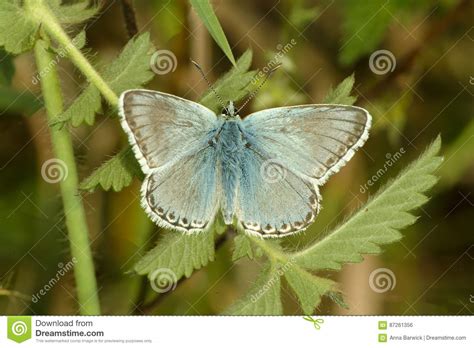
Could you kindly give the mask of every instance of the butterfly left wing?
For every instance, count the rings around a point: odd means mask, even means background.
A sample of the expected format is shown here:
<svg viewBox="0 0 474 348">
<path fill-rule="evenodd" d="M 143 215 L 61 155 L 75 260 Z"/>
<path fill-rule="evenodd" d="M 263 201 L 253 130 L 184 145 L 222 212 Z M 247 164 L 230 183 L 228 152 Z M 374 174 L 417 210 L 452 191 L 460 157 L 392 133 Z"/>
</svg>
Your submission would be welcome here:
<svg viewBox="0 0 474 348">
<path fill-rule="evenodd" d="M 221 123 L 213 112 L 200 104 L 169 94 L 148 90 L 130 90 L 122 93 L 119 103 L 119 112 L 123 129 L 127 133 L 135 154 L 146 176 L 142 186 L 142 206 L 153 221 L 162 226 L 185 232 L 201 231 L 210 226 L 218 207 L 218 197 L 220 197 L 220 180 L 218 179 L 216 150 L 208 144 Z"/>
<path fill-rule="evenodd" d="M 269 158 L 280 161 L 293 170 L 304 176 L 316 179 L 318 185 L 324 184 L 331 175 L 339 171 L 352 157 L 357 149 L 361 147 L 367 139 L 371 123 L 371 115 L 364 109 L 352 106 L 321 104 L 284 107 L 263 110 L 252 114 L 245 118 L 242 123 L 249 144 L 268 154 Z"/>
<path fill-rule="evenodd" d="M 195 153 L 185 156 L 172 164 L 158 169 L 147 175 L 142 185 L 142 205 L 153 221 L 161 226 L 188 233 L 203 231 L 211 226 L 218 209 L 221 193 L 220 176 L 217 165 L 217 155 L 214 147 L 208 146 Z"/>
</svg>

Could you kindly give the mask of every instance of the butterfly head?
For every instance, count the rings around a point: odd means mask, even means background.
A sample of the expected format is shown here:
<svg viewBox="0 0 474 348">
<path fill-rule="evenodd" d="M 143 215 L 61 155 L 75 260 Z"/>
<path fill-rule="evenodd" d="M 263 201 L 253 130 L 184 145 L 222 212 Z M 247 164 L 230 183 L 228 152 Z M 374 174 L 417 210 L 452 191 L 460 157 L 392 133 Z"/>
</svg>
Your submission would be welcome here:
<svg viewBox="0 0 474 348">
<path fill-rule="evenodd" d="M 234 105 L 232 101 L 229 101 L 225 107 L 223 109 L 221 113 L 224 117 L 225 118 L 233 118 L 238 117 L 237 110 Z"/>
</svg>

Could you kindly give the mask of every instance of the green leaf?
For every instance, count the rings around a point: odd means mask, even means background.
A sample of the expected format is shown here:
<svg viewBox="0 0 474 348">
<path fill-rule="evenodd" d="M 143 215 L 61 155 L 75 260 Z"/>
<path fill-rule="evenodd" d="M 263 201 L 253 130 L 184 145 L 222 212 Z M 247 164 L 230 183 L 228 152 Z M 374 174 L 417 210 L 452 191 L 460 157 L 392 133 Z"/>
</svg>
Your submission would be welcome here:
<svg viewBox="0 0 474 348">
<path fill-rule="evenodd" d="M 18 54 L 32 49 L 35 40 L 39 25 L 30 20 L 21 6 L 21 1 L 17 0 L 2 0 L 0 3 L 0 46 L 4 46 L 5 50 L 13 54 Z"/>
<path fill-rule="evenodd" d="M 11 82 L 15 72 L 15 68 L 13 62 L 13 57 L 7 53 L 7 52 L 2 49 L 0 49 L 0 86 L 7 86 L 11 85 Z"/>
<path fill-rule="evenodd" d="M 243 97 L 249 93 L 247 88 L 254 79 L 256 75 L 256 71 L 248 71 L 252 61 L 252 50 L 247 50 L 238 60 L 235 67 L 234 67 L 214 83 L 213 87 L 217 94 L 220 95 L 224 102 L 228 101 L 232 101 L 236 102 L 243 98 Z M 222 106 L 214 93 L 210 89 L 204 93 L 199 102 L 215 112 L 221 112 Z"/>
<path fill-rule="evenodd" d="M 106 81 L 115 92 L 119 94 L 128 89 L 138 88 L 150 81 L 154 75 L 150 68 L 150 57 L 153 50 L 153 46 L 151 42 L 149 32 L 140 35 L 129 41 L 120 54 L 117 59 L 107 66 L 103 74 Z"/>
<path fill-rule="evenodd" d="M 66 1 L 60 0 L 52 0 L 46 2 L 50 8 L 53 13 L 60 23 L 67 24 L 77 24 L 85 21 L 89 19 L 97 14 L 100 8 L 100 6 L 93 4 L 90 0 L 85 0 L 77 2 L 70 4 L 61 4 Z"/>
<path fill-rule="evenodd" d="M 351 96 L 352 89 L 355 81 L 353 73 L 352 75 L 343 80 L 335 89 L 331 88 L 324 100 L 323 103 L 328 104 L 334 104 L 353 105 L 358 98 Z"/>
<path fill-rule="evenodd" d="M 145 84 L 152 79 L 153 75 L 149 64 L 150 60 L 150 56 L 153 46 L 150 40 L 149 33 L 145 33 L 129 41 L 120 54 L 113 62 L 107 65 L 103 72 L 104 79 L 117 94 L 129 89 L 138 88 Z M 69 107 L 66 111 L 59 116 L 54 124 L 61 127 L 65 122 L 69 122 L 76 127 L 84 123 L 91 125 L 95 122 L 95 115 L 101 111 L 101 95 L 97 88 L 90 84 Z"/>
<path fill-rule="evenodd" d="M 333 291 L 329 291 L 327 294 L 331 300 L 339 306 L 344 309 L 349 309 L 349 306 L 346 304 L 342 295 L 340 292 Z"/>
<path fill-rule="evenodd" d="M 303 310 L 304 314 L 312 314 L 315 308 L 320 304 L 322 296 L 332 290 L 336 287 L 336 283 L 331 280 L 315 276 L 295 265 L 292 265 L 285 273 L 285 277 L 291 287 L 297 296 Z"/>
<path fill-rule="evenodd" d="M 130 184 L 134 176 L 140 175 L 140 170 L 133 153 L 132 148 L 129 146 L 122 150 L 116 155 L 106 162 L 104 163 L 79 185 L 79 189 L 84 190 L 93 191 L 97 186 L 101 186 L 105 190 L 113 189 L 115 191 L 119 191 Z"/>
<path fill-rule="evenodd" d="M 189 277 L 195 270 L 207 265 L 209 261 L 213 261 L 215 253 L 214 242 L 214 233 L 200 233 L 187 235 L 172 231 L 166 233 L 156 246 L 137 262 L 133 269 L 139 274 L 150 274 L 155 270 L 160 268 L 169 269 L 173 272 L 177 280 L 184 276 Z"/>
<path fill-rule="evenodd" d="M 347 0 L 343 2 L 344 21 L 342 26 L 343 32 L 343 42 L 340 54 L 340 61 L 345 65 L 351 64 L 364 55 L 374 51 L 382 40 L 384 36 L 392 18 L 391 13 L 394 9 L 391 3 L 386 0 L 373 0 L 369 1 Z"/>
<path fill-rule="evenodd" d="M 90 125 L 94 123 L 96 114 L 102 111 L 101 93 L 94 85 L 89 85 L 71 105 L 71 106 L 58 117 L 50 126 L 57 126 L 62 127 L 66 121 L 70 121 L 73 126 L 77 127 L 83 123 Z"/>
<path fill-rule="evenodd" d="M 298 265 L 311 270 L 330 269 L 339 270 L 344 263 L 362 261 L 362 254 L 376 254 L 381 252 L 380 246 L 399 240 L 402 236 L 399 230 L 412 224 L 417 220 L 409 211 L 418 208 L 429 200 L 423 193 L 428 190 L 436 183 L 437 179 L 433 174 L 442 162 L 442 157 L 437 155 L 440 149 L 441 143 L 439 135 L 425 152 L 415 161 L 410 164 L 399 176 L 384 187 L 364 206 L 347 221 L 307 249 L 294 253 L 293 257 Z"/>
<path fill-rule="evenodd" d="M 234 239 L 234 248 L 232 256 L 232 259 L 234 262 L 240 259 L 240 258 L 247 257 L 251 259 L 257 258 L 262 256 L 262 252 L 260 248 L 256 248 L 251 241 L 247 235 L 243 234 L 238 234 Z"/>
<path fill-rule="evenodd" d="M 195 10 L 197 14 L 202 21 L 213 38 L 234 66 L 236 65 L 235 59 L 226 37 L 220 24 L 217 18 L 211 5 L 208 0 L 190 0 L 191 5 Z"/>
<path fill-rule="evenodd" d="M 233 304 L 230 308 L 225 311 L 225 315 L 281 315 L 283 312 L 283 308 L 281 300 L 281 283 L 280 274 L 277 265 L 266 263 L 262 271 L 251 288 L 244 297 Z"/>
</svg>

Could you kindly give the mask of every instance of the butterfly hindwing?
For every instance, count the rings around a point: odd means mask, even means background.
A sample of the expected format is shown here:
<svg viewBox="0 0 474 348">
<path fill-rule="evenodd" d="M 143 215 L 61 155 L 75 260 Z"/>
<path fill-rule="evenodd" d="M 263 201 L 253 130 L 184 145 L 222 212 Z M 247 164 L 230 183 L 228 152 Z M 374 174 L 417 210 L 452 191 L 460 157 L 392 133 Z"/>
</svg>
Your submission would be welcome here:
<svg viewBox="0 0 474 348">
<path fill-rule="evenodd" d="M 366 110 L 358 107 L 339 105 L 303 105 L 268 109 L 254 113 L 244 119 L 243 124 L 248 135 L 252 142 L 269 154 L 270 157 L 278 160 L 303 175 L 316 179 L 319 185 L 324 184 L 331 174 L 335 173 L 351 159 L 357 149 L 361 147 L 368 137 L 368 131 L 371 125 L 371 116 Z"/>
<path fill-rule="evenodd" d="M 154 221 L 165 227 L 187 232 L 206 230 L 211 224 L 217 212 L 221 188 L 216 160 L 216 152 L 214 148 L 209 146 L 192 155 L 186 156 L 171 165 L 159 169 L 149 174 L 142 185 L 142 204 L 149 215 Z"/>
<path fill-rule="evenodd" d="M 201 231 L 209 227 L 217 211 L 220 186 L 216 155 L 216 150 L 208 144 L 221 123 L 212 111 L 199 104 L 168 94 L 145 90 L 130 90 L 121 94 L 119 106 L 122 126 L 127 134 L 146 177 L 142 185 L 142 205 L 152 220 L 162 226 L 186 232 Z"/>
<path fill-rule="evenodd" d="M 314 221 L 319 211 L 319 194 L 318 189 L 310 179 L 303 179 L 278 160 L 270 157 L 251 144 L 244 151 L 242 158 L 240 183 L 237 200 L 238 207 L 236 214 L 242 226 L 247 233 L 259 235 L 266 237 L 277 237 L 291 234 L 303 230 Z"/>
</svg>

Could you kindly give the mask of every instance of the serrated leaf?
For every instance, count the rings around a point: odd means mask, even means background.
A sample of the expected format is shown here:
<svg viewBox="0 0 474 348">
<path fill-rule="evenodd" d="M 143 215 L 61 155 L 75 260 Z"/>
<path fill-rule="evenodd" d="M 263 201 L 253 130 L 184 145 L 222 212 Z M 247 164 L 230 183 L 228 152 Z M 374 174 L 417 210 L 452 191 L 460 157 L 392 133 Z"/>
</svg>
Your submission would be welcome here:
<svg viewBox="0 0 474 348">
<path fill-rule="evenodd" d="M 293 254 L 294 259 L 298 265 L 311 270 L 326 269 L 339 270 L 344 263 L 362 261 L 362 254 L 376 254 L 381 252 L 380 245 L 389 244 L 402 238 L 399 230 L 415 222 L 416 218 L 408 212 L 421 206 L 429 199 L 423 194 L 436 183 L 437 179 L 433 173 L 440 166 L 442 159 L 438 154 L 441 144 L 439 135 L 425 152 L 415 161 L 410 164 L 397 178 L 381 189 L 375 196 L 347 221 L 317 242 L 308 248 Z"/>
<path fill-rule="evenodd" d="M 2 0 L 0 3 L 0 46 L 4 46 L 5 50 L 13 54 L 18 54 L 30 50 L 33 46 L 39 26 L 40 25 L 30 20 L 21 6 L 21 1 L 15 0 Z"/>
<path fill-rule="evenodd" d="M 229 101 L 238 101 L 248 94 L 247 88 L 255 77 L 256 75 L 256 71 L 247 71 L 250 67 L 252 59 L 252 50 L 247 50 L 238 60 L 235 67 L 234 67 L 214 83 L 213 87 L 217 94 L 220 95 L 224 102 Z M 222 108 L 221 104 L 214 93 L 210 89 L 204 93 L 199 102 L 212 110 L 216 112 L 220 112 Z"/>
<path fill-rule="evenodd" d="M 392 4 L 386 0 L 373 0 L 369 1 L 347 0 L 343 2 L 344 21 L 342 26 L 343 32 L 343 41 L 340 53 L 340 61 L 345 65 L 351 64 L 364 55 L 374 51 L 382 40 L 384 36 L 392 18 L 391 12 L 393 11 Z"/>
<path fill-rule="evenodd" d="M 281 300 L 281 281 L 277 266 L 269 263 L 267 263 L 253 285 L 244 297 L 232 305 L 229 309 L 225 311 L 225 315 L 281 315 L 283 312 L 283 308 Z"/>
<path fill-rule="evenodd" d="M 315 308 L 320 304 L 322 296 L 332 290 L 336 287 L 336 283 L 332 280 L 318 277 L 313 275 L 296 265 L 292 265 L 284 274 L 288 283 L 297 296 L 303 310 L 304 314 L 312 314 Z"/>
<path fill-rule="evenodd" d="M 153 46 L 148 33 L 145 33 L 129 41 L 120 54 L 114 61 L 107 65 L 103 72 L 104 79 L 109 85 L 115 93 L 119 94 L 125 90 L 129 89 L 138 88 L 145 84 L 152 79 L 153 74 L 150 68 L 150 54 Z M 57 118 L 56 122 L 60 127 L 64 122 L 69 122 L 76 127 L 84 123 L 91 125 L 94 123 L 96 114 L 101 111 L 101 97 L 97 88 L 90 84 L 69 107 L 68 109 Z"/>
<path fill-rule="evenodd" d="M 154 75 L 150 68 L 150 57 L 152 52 L 153 46 L 151 42 L 149 33 L 144 33 L 130 40 L 126 45 L 118 57 L 112 63 L 108 65 L 104 72 L 104 78 L 109 84 L 115 93 L 119 94 L 128 89 L 138 88 L 150 81 Z"/>
<path fill-rule="evenodd" d="M 249 259 L 253 259 L 262 256 L 262 252 L 260 248 L 256 248 L 252 243 L 248 236 L 244 234 L 238 234 L 234 239 L 234 248 L 232 256 L 232 259 L 234 262 L 244 257 L 248 257 Z"/>
<path fill-rule="evenodd" d="M 105 190 L 113 189 L 115 191 L 119 191 L 130 184 L 134 176 L 139 175 L 140 171 L 132 150 L 130 145 L 122 150 L 116 155 L 104 163 L 79 185 L 79 189 L 84 190 L 91 191 L 100 186 Z"/>
<path fill-rule="evenodd" d="M 83 123 L 90 125 L 94 124 L 95 115 L 102 111 L 101 95 L 99 90 L 93 85 L 89 85 L 76 99 L 66 111 L 59 115 L 51 126 L 56 127 L 62 127 L 66 121 L 70 121 L 73 127 L 77 127 Z"/>
<path fill-rule="evenodd" d="M 88 0 L 84 0 L 70 4 L 62 4 L 65 2 L 61 0 L 51 0 L 47 2 L 49 7 L 59 22 L 65 24 L 77 24 L 85 21 L 89 19 L 97 14 L 100 8 L 99 6 Z"/>
<path fill-rule="evenodd" d="M 349 306 L 346 304 L 342 295 L 340 292 L 332 291 L 331 291 L 327 293 L 327 294 L 331 300 L 339 306 L 344 309 L 349 309 Z"/>
<path fill-rule="evenodd" d="M 234 66 L 236 65 L 235 59 L 229 44 L 222 28 L 217 18 L 211 5 L 208 0 L 190 0 L 191 5 L 195 10 L 197 14 L 202 21 L 213 38 Z"/>
<path fill-rule="evenodd" d="M 353 105 L 358 98 L 351 96 L 352 89 L 355 81 L 353 74 L 342 81 L 335 89 L 331 88 L 324 100 L 323 103 L 328 104 L 336 104 L 349 105 Z"/>
<path fill-rule="evenodd" d="M 187 235 L 172 231 L 167 233 L 158 242 L 157 246 L 149 252 L 135 264 L 134 269 L 138 274 L 150 274 L 155 270 L 160 268 L 169 269 L 173 272 L 177 280 L 184 276 L 189 277 L 195 270 L 207 265 L 209 261 L 213 261 L 215 253 L 214 240 L 214 233 L 200 233 Z"/>
</svg>

